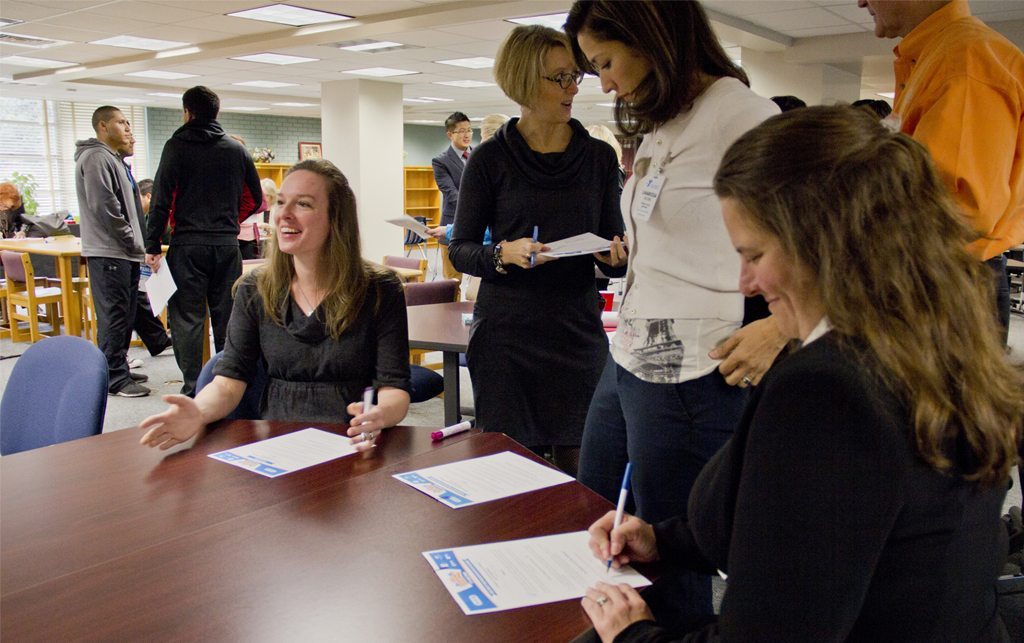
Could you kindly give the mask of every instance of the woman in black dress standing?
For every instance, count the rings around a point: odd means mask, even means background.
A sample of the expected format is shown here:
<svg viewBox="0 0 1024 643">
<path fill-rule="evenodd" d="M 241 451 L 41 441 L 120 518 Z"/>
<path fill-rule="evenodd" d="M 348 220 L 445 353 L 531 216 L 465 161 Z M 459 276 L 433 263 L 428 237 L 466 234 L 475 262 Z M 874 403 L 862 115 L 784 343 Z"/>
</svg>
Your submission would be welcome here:
<svg viewBox="0 0 1024 643">
<path fill-rule="evenodd" d="M 325 160 L 307 160 L 294 165 L 286 176 L 273 209 L 275 235 L 269 241 L 266 265 L 244 276 L 238 282 L 224 353 L 214 369 L 215 378 L 192 399 L 182 395 L 164 396 L 170 407 L 163 413 L 146 418 L 140 426 L 150 429 L 142 439 L 142 444 L 167 448 L 193 438 L 204 425 L 222 418 L 237 406 L 262 360 L 269 380 L 260 404 L 263 419 L 315 422 L 350 422 L 349 436 L 360 438 L 357 449 L 371 448 L 379 431 L 403 420 L 409 404 L 408 332 L 403 288 L 392 272 L 375 268 L 361 257 L 355 198 L 347 180 L 333 164 Z M 377 403 L 368 413 L 362 406 L 365 387 L 376 388 Z"/>
<path fill-rule="evenodd" d="M 582 75 L 574 61 L 566 35 L 547 27 L 525 26 L 514 29 L 498 51 L 494 78 L 507 96 L 521 106 L 521 118 L 514 118 L 472 153 L 461 181 L 459 202 L 449 252 L 453 265 L 460 271 L 482 277 L 467 355 L 473 385 L 478 427 L 504 432 L 539 453 L 552 447 L 556 464 L 574 475 L 586 412 L 609 349 L 600 318 L 602 303 L 595 286 L 594 257 L 587 255 L 552 260 L 541 255 L 546 243 L 589 232 L 610 240 L 624 231 L 619 207 L 618 164 L 611 146 L 590 137 L 579 122 L 571 118 L 572 104 Z M 484 231 L 490 226 L 493 243 L 483 245 Z"/>
</svg>

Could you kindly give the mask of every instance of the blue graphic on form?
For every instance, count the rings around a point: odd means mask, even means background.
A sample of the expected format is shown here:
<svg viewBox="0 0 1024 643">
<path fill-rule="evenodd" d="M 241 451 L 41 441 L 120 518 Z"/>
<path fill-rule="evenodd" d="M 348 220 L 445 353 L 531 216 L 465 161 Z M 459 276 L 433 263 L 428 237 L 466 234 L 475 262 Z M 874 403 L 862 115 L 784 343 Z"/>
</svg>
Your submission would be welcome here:
<svg viewBox="0 0 1024 643">
<path fill-rule="evenodd" d="M 461 505 L 470 504 L 472 501 L 462 496 L 455 494 L 451 492 L 443 492 L 440 497 L 441 499 L 450 503 L 453 505 Z"/>
<path fill-rule="evenodd" d="M 223 461 L 232 462 L 243 460 L 244 459 L 230 452 L 222 452 L 218 453 L 212 454 L 212 457 L 223 460 Z"/>
<path fill-rule="evenodd" d="M 404 480 L 411 483 L 418 484 L 427 484 L 429 481 L 417 473 L 408 473 L 406 474 L 401 474 L 399 477 Z"/>
<path fill-rule="evenodd" d="M 433 552 L 430 554 L 431 558 L 438 569 L 463 569 L 457 558 L 452 550 L 445 550 L 443 551 Z"/>
<path fill-rule="evenodd" d="M 277 476 L 288 472 L 286 471 L 288 470 L 261 464 L 256 467 L 255 471 L 271 476 Z"/>
<path fill-rule="evenodd" d="M 458 596 L 470 611 L 476 611 L 495 607 L 495 604 L 475 586 L 473 586 L 462 591 L 458 592 Z"/>
</svg>

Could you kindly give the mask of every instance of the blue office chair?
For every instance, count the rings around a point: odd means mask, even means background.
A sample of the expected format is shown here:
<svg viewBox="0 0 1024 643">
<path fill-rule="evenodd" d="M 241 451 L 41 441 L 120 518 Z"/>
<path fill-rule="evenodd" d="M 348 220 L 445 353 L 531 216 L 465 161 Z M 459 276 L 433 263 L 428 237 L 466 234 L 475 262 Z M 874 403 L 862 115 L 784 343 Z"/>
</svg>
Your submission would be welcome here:
<svg viewBox="0 0 1024 643">
<path fill-rule="evenodd" d="M 414 364 L 410 364 L 411 378 L 411 386 L 410 397 L 411 403 L 419 403 L 433 398 L 441 394 L 444 389 L 444 381 L 443 376 L 434 370 Z"/>
<path fill-rule="evenodd" d="M 242 399 L 233 411 L 227 415 L 225 419 L 261 419 L 260 409 L 262 397 L 268 381 L 268 377 L 263 363 L 261 359 L 257 363 L 257 369 L 253 382 L 248 385 Z M 214 379 L 214 367 L 221 357 L 223 352 L 218 352 L 204 365 L 198 378 L 196 388 L 197 393 Z"/>
<path fill-rule="evenodd" d="M 8 455 L 101 433 L 107 404 L 108 372 L 106 359 L 97 347 L 82 338 L 64 335 L 45 339 L 32 345 L 18 358 L 0 401 L 0 454 Z"/>
</svg>

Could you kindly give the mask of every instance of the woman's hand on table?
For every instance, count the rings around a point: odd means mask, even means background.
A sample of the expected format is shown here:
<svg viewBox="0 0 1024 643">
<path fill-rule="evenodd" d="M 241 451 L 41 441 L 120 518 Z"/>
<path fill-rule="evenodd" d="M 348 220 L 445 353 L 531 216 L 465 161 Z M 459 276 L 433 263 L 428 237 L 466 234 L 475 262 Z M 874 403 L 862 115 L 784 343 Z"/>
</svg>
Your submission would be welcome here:
<svg viewBox="0 0 1024 643">
<path fill-rule="evenodd" d="M 591 620 L 597 633 L 604 643 L 612 643 L 617 635 L 633 623 L 646 620 L 654 620 L 653 614 L 639 593 L 627 584 L 611 584 L 599 581 L 592 587 L 588 588 L 581 602 L 583 609 Z"/>
<path fill-rule="evenodd" d="M 617 268 L 627 264 L 628 258 L 628 241 L 624 234 L 621 239 L 617 235 L 613 238 L 609 251 L 605 253 L 594 253 L 595 258 L 599 261 L 609 266 Z"/>
<path fill-rule="evenodd" d="M 140 423 L 140 428 L 148 430 L 139 443 L 145 446 L 156 447 L 165 450 L 189 440 L 195 436 L 204 426 L 200 409 L 197 403 L 189 396 L 174 394 L 163 396 L 162 400 L 169 404 L 169 408 L 162 413 L 148 417 Z"/>
<path fill-rule="evenodd" d="M 789 340 L 779 330 L 775 320 L 771 317 L 752 322 L 739 329 L 732 335 L 709 352 L 708 357 L 722 360 L 718 369 L 729 385 L 742 387 L 756 386 Z"/>
<path fill-rule="evenodd" d="M 514 265 L 526 269 L 541 265 L 557 258 L 544 256 L 540 253 L 549 250 L 549 247 L 528 237 L 524 237 L 513 241 L 501 241 L 501 247 L 502 251 L 501 255 L 502 263 L 507 266 Z M 534 261 L 532 266 L 529 257 L 534 254 Z"/>
<path fill-rule="evenodd" d="M 655 535 L 651 525 L 636 517 L 626 514 L 618 528 L 613 530 L 615 511 L 609 511 L 589 527 L 589 547 L 599 560 L 606 561 L 611 558 L 613 567 L 618 568 L 631 562 L 653 562 L 659 557 Z"/>
</svg>

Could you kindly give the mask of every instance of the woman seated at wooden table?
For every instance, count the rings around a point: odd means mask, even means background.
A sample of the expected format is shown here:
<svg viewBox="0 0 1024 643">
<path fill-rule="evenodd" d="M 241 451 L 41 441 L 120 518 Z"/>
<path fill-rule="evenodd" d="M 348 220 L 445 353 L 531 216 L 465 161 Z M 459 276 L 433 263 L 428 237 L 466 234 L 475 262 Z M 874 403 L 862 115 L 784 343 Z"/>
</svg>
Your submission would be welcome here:
<svg viewBox="0 0 1024 643">
<path fill-rule="evenodd" d="M 691 492 L 687 514 L 652 526 L 632 516 L 614 530 L 611 512 L 592 525 L 590 547 L 602 561 L 612 552 L 615 564 L 659 560 L 670 566 L 729 574 L 718 623 L 690 632 L 664 631 L 637 591 L 601 582 L 588 590 L 582 604 L 603 641 L 724 640 L 1004 640 L 1006 635 L 996 610 L 995 580 L 1007 553 L 1007 532 L 1000 518 L 1011 466 L 1016 462 L 1024 407 L 1024 380 L 1006 358 L 991 308 L 991 275 L 965 248 L 973 234 L 964 226 L 925 149 L 906 135 L 892 132 L 862 110 L 840 106 L 807 108 L 776 116 L 739 138 L 726 154 L 714 182 L 728 233 L 742 261 L 740 284 L 746 295 L 763 294 L 781 329 L 803 345 L 774 366 L 755 390 L 735 435 L 703 470 Z"/>
<path fill-rule="evenodd" d="M 378 431 L 401 422 L 410 406 L 407 320 L 402 285 L 393 272 L 375 267 L 362 259 L 355 198 L 345 176 L 328 160 L 307 160 L 292 166 L 284 180 L 273 211 L 275 233 L 269 240 L 266 265 L 244 276 L 238 281 L 224 354 L 216 366 L 214 380 L 192 399 L 181 395 L 164 396 L 170 408 L 144 420 L 142 444 L 166 449 L 193 438 L 203 426 L 226 416 L 237 406 L 261 359 L 270 378 L 260 405 L 265 419 L 311 422 L 351 422 L 348 436 L 359 437 L 358 449 L 371 448 Z M 368 413 L 362 408 L 364 388 L 375 387 L 378 401 Z"/>
</svg>

